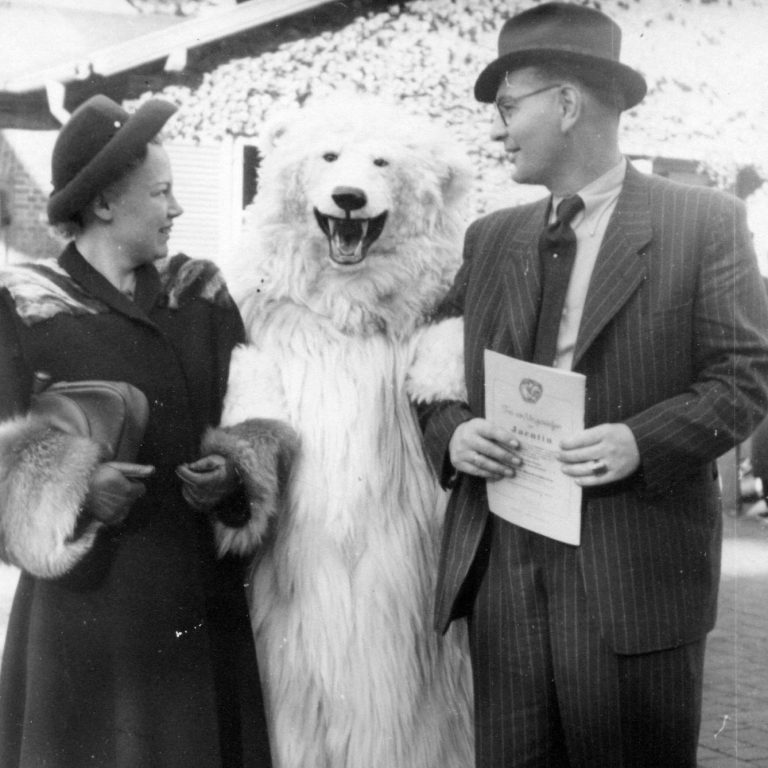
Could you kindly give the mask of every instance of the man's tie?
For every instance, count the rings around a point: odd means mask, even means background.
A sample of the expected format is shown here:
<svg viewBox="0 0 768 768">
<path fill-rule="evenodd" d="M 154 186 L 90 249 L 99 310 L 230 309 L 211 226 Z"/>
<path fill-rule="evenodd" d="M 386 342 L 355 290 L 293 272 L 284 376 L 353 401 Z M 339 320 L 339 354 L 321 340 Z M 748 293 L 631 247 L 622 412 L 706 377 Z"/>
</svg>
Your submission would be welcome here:
<svg viewBox="0 0 768 768">
<path fill-rule="evenodd" d="M 576 214 L 585 206 L 578 194 L 562 199 L 557 208 L 556 220 L 545 228 L 539 239 L 539 250 L 543 288 L 538 320 L 533 362 L 552 367 L 556 357 L 557 341 L 565 297 L 576 252 L 576 236 L 570 224 Z"/>
</svg>

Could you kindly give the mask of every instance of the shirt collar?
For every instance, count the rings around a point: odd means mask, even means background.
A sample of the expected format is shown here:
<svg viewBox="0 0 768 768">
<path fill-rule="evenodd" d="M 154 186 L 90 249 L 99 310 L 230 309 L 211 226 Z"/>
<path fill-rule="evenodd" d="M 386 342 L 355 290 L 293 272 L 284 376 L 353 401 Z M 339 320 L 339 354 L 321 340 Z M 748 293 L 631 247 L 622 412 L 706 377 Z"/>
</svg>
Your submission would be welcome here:
<svg viewBox="0 0 768 768">
<path fill-rule="evenodd" d="M 593 230 L 620 193 L 626 172 L 627 166 L 626 158 L 622 156 L 619 162 L 605 173 L 588 184 L 576 193 L 581 197 L 584 203 L 584 210 L 575 217 L 573 224 L 574 229 L 583 227 Z M 553 196 L 551 210 L 555 211 L 562 198 Z"/>
</svg>

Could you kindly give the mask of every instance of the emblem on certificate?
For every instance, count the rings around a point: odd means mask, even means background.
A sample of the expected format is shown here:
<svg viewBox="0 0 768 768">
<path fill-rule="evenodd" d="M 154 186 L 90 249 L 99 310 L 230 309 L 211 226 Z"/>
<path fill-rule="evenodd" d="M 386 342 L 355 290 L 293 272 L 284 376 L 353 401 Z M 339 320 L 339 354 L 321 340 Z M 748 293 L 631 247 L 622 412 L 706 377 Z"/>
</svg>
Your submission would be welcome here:
<svg viewBox="0 0 768 768">
<path fill-rule="evenodd" d="M 543 387 L 539 382 L 529 378 L 523 378 L 520 383 L 520 393 L 524 401 L 530 403 L 535 404 L 540 398 L 543 392 Z"/>
</svg>

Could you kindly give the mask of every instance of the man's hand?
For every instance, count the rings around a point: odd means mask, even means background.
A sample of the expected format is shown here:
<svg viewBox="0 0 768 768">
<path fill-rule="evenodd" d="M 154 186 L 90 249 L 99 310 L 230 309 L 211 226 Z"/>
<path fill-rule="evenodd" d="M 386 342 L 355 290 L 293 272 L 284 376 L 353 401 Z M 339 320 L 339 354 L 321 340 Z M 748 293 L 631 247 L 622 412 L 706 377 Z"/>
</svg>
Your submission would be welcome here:
<svg viewBox="0 0 768 768">
<path fill-rule="evenodd" d="M 636 441 L 631 430 L 626 424 L 615 423 L 599 425 L 583 431 L 569 439 L 561 442 L 558 458 L 562 465 L 562 471 L 575 479 L 578 485 L 585 487 L 598 486 L 624 479 L 636 471 L 640 464 L 640 457 Z"/>
<path fill-rule="evenodd" d="M 239 480 L 233 462 L 218 454 L 210 454 L 190 463 L 181 465 L 176 468 L 176 473 L 182 482 L 182 494 L 185 500 L 196 510 L 207 511 L 213 508 L 236 490 Z"/>
<path fill-rule="evenodd" d="M 486 419 L 475 418 L 460 424 L 455 430 L 449 444 L 449 454 L 451 462 L 455 469 L 464 473 L 493 480 L 515 476 L 515 468 L 523 464 L 517 452 L 520 448 L 520 444 L 509 431 L 496 426 Z"/>
<path fill-rule="evenodd" d="M 154 471 L 154 466 L 122 462 L 106 462 L 98 465 L 90 479 L 85 505 L 85 509 L 98 520 L 108 525 L 118 525 L 126 518 L 134 502 L 145 494 L 146 488 L 141 479 L 151 476 Z"/>
</svg>

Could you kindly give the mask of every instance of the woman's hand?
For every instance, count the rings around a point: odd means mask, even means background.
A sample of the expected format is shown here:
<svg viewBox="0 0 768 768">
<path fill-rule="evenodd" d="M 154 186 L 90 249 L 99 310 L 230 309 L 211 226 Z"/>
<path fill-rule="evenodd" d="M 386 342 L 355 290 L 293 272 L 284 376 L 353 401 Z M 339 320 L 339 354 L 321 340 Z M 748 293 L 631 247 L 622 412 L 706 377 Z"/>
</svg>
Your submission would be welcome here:
<svg viewBox="0 0 768 768">
<path fill-rule="evenodd" d="M 142 480 L 154 474 L 154 466 L 121 462 L 106 462 L 98 465 L 90 479 L 85 508 L 93 517 L 108 525 L 119 525 L 127 516 L 133 503 L 147 492 Z"/>
<path fill-rule="evenodd" d="M 176 473 L 182 482 L 182 496 L 195 510 L 208 511 L 217 505 L 236 490 L 239 483 L 239 479 L 233 462 L 218 454 L 210 454 L 190 463 L 180 465 L 176 469 Z"/>
</svg>

